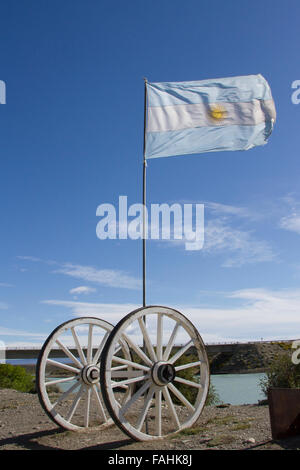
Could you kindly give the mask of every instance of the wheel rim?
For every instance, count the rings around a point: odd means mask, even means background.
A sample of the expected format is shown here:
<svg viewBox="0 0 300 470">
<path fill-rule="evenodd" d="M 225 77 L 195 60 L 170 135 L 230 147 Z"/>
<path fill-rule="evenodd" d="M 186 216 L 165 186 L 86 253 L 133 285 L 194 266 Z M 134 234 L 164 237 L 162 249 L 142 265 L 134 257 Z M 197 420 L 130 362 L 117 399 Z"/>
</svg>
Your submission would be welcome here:
<svg viewBox="0 0 300 470">
<path fill-rule="evenodd" d="M 65 429 L 72 430 L 78 430 L 83 428 L 102 427 L 110 425 L 112 421 L 105 407 L 102 395 L 103 391 L 100 385 L 101 354 L 106 341 L 110 333 L 113 329 L 113 325 L 101 319 L 89 317 L 84 317 L 65 322 L 54 330 L 46 340 L 40 353 L 37 365 L 36 380 L 40 403 L 50 418 L 57 424 Z M 126 345 L 119 343 L 117 347 L 123 351 L 124 357 L 130 359 Z M 126 399 L 131 392 L 128 387 L 122 399 Z"/>
<path fill-rule="evenodd" d="M 206 400 L 209 387 L 209 366 L 204 344 L 199 334 L 191 322 L 179 312 L 167 307 L 152 306 L 139 309 L 129 314 L 120 321 L 109 336 L 102 353 L 101 383 L 104 385 L 103 394 L 104 401 L 111 416 L 117 425 L 128 435 L 136 440 L 145 440 L 156 439 L 177 432 L 194 424 L 200 415 Z M 116 399 L 115 389 L 118 383 L 112 375 L 112 371 L 119 363 L 126 364 L 125 360 L 120 360 L 114 353 L 116 346 L 120 340 L 126 341 L 131 352 L 132 360 L 127 362 L 129 368 L 124 370 L 122 382 L 127 385 L 135 382 L 138 388 L 121 406 Z M 188 377 L 182 377 L 188 373 Z"/>
</svg>

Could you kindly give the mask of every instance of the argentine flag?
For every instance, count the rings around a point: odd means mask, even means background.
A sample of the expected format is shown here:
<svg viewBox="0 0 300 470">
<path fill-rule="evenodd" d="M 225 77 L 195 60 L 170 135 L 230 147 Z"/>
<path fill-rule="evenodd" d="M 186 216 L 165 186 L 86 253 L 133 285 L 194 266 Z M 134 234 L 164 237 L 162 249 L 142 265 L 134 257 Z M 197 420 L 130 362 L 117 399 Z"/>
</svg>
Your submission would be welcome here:
<svg viewBox="0 0 300 470">
<path fill-rule="evenodd" d="M 253 147 L 266 144 L 272 131 L 276 116 L 276 110 L 269 85 L 261 74 L 186 82 L 146 83 L 147 90 L 147 113 L 145 159 L 217 151 L 247 150 Z"/>
</svg>

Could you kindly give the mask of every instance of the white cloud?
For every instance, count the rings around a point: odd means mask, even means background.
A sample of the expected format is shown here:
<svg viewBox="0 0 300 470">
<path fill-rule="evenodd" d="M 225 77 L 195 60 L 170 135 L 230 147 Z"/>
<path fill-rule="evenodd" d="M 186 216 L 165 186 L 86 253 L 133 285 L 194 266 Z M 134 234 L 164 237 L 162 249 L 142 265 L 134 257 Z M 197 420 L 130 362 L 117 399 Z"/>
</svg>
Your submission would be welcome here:
<svg viewBox="0 0 300 470">
<path fill-rule="evenodd" d="M 263 339 L 265 340 L 296 339 L 300 338 L 300 289 L 271 290 L 265 289 L 242 289 L 224 294 L 224 302 L 231 304 L 227 307 L 213 307 L 198 305 L 169 305 L 184 314 L 197 328 L 205 343 L 215 342 L 250 341 Z M 136 304 L 112 304 L 54 300 L 46 300 L 41 303 L 60 308 L 64 307 L 75 317 L 96 317 L 106 320 L 114 325 L 127 314 L 141 306 Z M 20 338 L 19 343 L 25 345 L 36 344 L 45 340 L 47 335 L 43 334 L 11 329 L 0 327 L 0 339 L 14 339 L 13 344 L 17 345 L 15 338 Z M 218 302 L 223 293 L 217 292 Z"/>
<path fill-rule="evenodd" d="M 253 235 L 251 231 L 241 230 L 231 226 L 223 219 L 214 219 L 207 222 L 205 230 L 205 240 L 203 250 L 208 253 L 213 254 L 224 253 L 229 254 L 223 264 L 224 267 L 231 267 L 240 266 L 245 264 L 272 261 L 274 260 L 276 256 L 271 247 L 266 241 L 257 240 Z"/>
<path fill-rule="evenodd" d="M 140 289 L 141 285 L 141 281 L 119 270 L 99 269 L 92 267 L 88 266 L 76 265 L 69 263 L 64 263 L 59 270 L 54 271 L 60 273 L 76 278 L 106 286 L 113 287 L 132 289 Z"/>
<path fill-rule="evenodd" d="M 258 213 L 254 213 L 254 212 L 245 207 L 241 207 L 229 205 L 208 201 L 207 201 L 203 204 L 205 205 L 205 209 L 209 209 L 212 212 L 221 215 L 235 216 L 245 218 L 254 219 L 259 218 Z"/>
<path fill-rule="evenodd" d="M 69 294 L 77 295 L 86 294 L 84 295 L 91 293 L 96 292 L 96 289 L 91 287 L 85 286 L 79 286 L 75 288 L 74 288 L 69 291 L 71 293 Z"/>
<path fill-rule="evenodd" d="M 205 206 L 204 244 L 202 239 L 198 244 L 194 242 L 194 247 L 189 248 L 189 250 L 201 251 L 207 255 L 216 255 L 220 256 L 225 255 L 225 259 L 222 264 L 223 267 L 238 267 L 246 264 L 250 264 L 274 261 L 278 256 L 267 241 L 258 239 L 253 233 L 253 222 L 262 218 L 262 215 L 251 210 L 245 207 L 240 207 L 207 201 Z M 187 233 L 188 238 L 184 237 L 180 240 L 169 240 L 160 246 L 177 247 L 182 247 L 188 240 L 191 234 Z M 251 220 L 252 225 L 251 230 L 244 226 Z M 241 228 L 238 222 L 243 222 Z"/>
<path fill-rule="evenodd" d="M 239 219 L 244 219 L 251 221 L 253 227 L 253 221 L 261 219 L 262 215 L 245 207 L 240 207 L 212 202 L 206 202 L 205 206 L 209 209 L 210 213 L 220 215 L 217 217 L 209 218 L 205 226 L 205 240 L 203 248 L 204 252 L 212 254 L 226 254 L 226 258 L 222 265 L 225 267 L 237 267 L 246 264 L 250 264 L 262 262 L 270 262 L 277 258 L 270 244 L 266 241 L 257 239 L 253 233 L 253 228 L 250 230 L 243 226 L 242 228 L 237 225 Z"/>
<path fill-rule="evenodd" d="M 17 259 L 26 260 L 24 261 L 40 262 L 45 262 L 41 259 L 36 257 L 30 256 L 17 256 Z"/>
<path fill-rule="evenodd" d="M 4 327 L 0 326 L 0 339 L 5 347 L 27 347 L 27 348 L 31 347 L 41 348 L 49 333 L 33 332 Z"/>
<path fill-rule="evenodd" d="M 55 306 L 65 307 L 71 310 L 72 314 L 79 317 L 91 316 L 100 318 L 110 322 L 115 323 L 128 313 L 129 313 L 139 307 L 139 305 L 133 304 L 114 304 L 98 303 L 82 302 L 74 301 L 52 300 L 43 300 L 42 303 Z"/>
<path fill-rule="evenodd" d="M 289 215 L 281 218 L 279 224 L 280 228 L 291 231 L 295 232 L 300 235 L 300 213 L 293 213 Z"/>
<path fill-rule="evenodd" d="M 49 264 L 49 265 L 58 264 L 56 261 L 50 260 L 45 260 L 37 257 L 31 256 L 16 256 L 18 257 L 16 258 L 21 260 L 35 262 Z"/>
<path fill-rule="evenodd" d="M 265 339 L 295 339 L 300 337 L 300 289 L 296 290 L 285 290 L 275 291 L 264 289 L 246 289 L 238 291 L 233 291 L 226 296 L 236 301 L 242 305 L 236 307 L 222 308 L 186 308 L 186 314 L 194 323 L 199 328 L 200 334 L 203 330 L 204 339 L 214 336 L 227 341 L 237 340 L 242 341 Z"/>
<path fill-rule="evenodd" d="M 13 287 L 14 287 L 12 284 L 0 282 L 0 287 L 10 287 L 8 288 Z"/>
<path fill-rule="evenodd" d="M 227 293 L 224 297 L 227 303 L 231 300 L 231 305 L 227 307 L 215 307 L 180 305 L 169 305 L 182 313 L 191 320 L 206 343 L 213 342 L 250 341 L 263 339 L 267 340 L 280 339 L 295 339 L 300 338 L 300 289 L 275 291 L 264 289 L 246 289 Z M 115 324 L 127 314 L 140 306 L 132 304 L 109 304 L 72 302 L 56 300 L 47 300 L 43 302 L 54 306 L 65 307 L 70 310 L 74 316 L 95 316 Z"/>
<path fill-rule="evenodd" d="M 7 336 L 18 336 L 36 338 L 46 338 L 46 335 L 43 333 L 36 333 L 20 330 L 8 328 L 0 326 L 0 337 Z"/>
<path fill-rule="evenodd" d="M 55 265 L 59 268 L 52 272 L 62 274 L 79 279 L 90 282 L 111 287 L 130 289 L 141 289 L 141 281 L 126 273 L 120 270 L 108 269 L 99 269 L 94 267 L 79 265 L 71 263 L 63 263 L 51 260 L 45 260 L 31 256 L 19 256 L 16 258 L 28 261 L 44 263 L 50 265 Z"/>
<path fill-rule="evenodd" d="M 300 234 L 300 204 L 293 194 L 289 194 L 281 200 L 285 203 L 285 215 L 280 218 L 279 223 L 279 227 L 285 230 L 296 232 L 298 234 Z"/>
</svg>

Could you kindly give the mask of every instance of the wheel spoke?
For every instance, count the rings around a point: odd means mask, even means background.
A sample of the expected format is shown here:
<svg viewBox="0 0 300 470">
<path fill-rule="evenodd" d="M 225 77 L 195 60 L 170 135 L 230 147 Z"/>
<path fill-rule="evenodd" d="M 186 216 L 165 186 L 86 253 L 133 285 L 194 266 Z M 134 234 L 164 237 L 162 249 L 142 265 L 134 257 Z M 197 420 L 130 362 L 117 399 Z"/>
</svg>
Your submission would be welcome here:
<svg viewBox="0 0 300 470">
<path fill-rule="evenodd" d="M 144 353 L 139 347 L 140 346 L 136 345 L 124 332 L 123 336 L 125 340 L 129 345 L 144 362 L 150 366 L 152 366 L 152 362 Z"/>
<path fill-rule="evenodd" d="M 181 324 L 177 323 L 176 324 L 173 330 L 168 343 L 164 352 L 163 359 L 165 361 L 167 361 L 169 358 L 170 353 L 174 344 L 176 338 L 180 325 Z"/>
<path fill-rule="evenodd" d="M 84 426 L 87 427 L 89 426 L 90 407 L 91 395 L 91 389 L 89 386 L 86 391 L 87 394 L 86 401 L 85 415 L 84 420 Z"/>
<path fill-rule="evenodd" d="M 182 365 L 175 367 L 175 371 L 178 372 L 178 371 L 193 367 L 196 367 L 201 365 L 203 361 L 196 361 L 198 362 L 194 362 Z"/>
<path fill-rule="evenodd" d="M 193 340 L 190 340 L 186 345 L 179 350 L 170 360 L 169 358 L 169 362 L 173 364 L 174 363 L 190 348 L 193 344 Z"/>
<path fill-rule="evenodd" d="M 53 409 L 60 403 L 70 395 L 78 386 L 78 381 L 76 381 L 76 383 L 71 386 L 67 391 L 62 394 L 54 404 L 53 407 Z"/>
<path fill-rule="evenodd" d="M 84 354 L 82 349 L 77 335 L 75 331 L 74 327 L 72 327 L 71 330 L 72 335 L 75 343 L 76 347 L 77 350 L 81 360 L 84 365 L 87 365 L 87 362 Z"/>
<path fill-rule="evenodd" d="M 155 391 L 155 387 L 151 386 L 147 394 L 147 396 L 145 400 L 144 405 L 137 422 L 136 425 L 137 429 L 140 431 L 142 427 L 146 417 L 148 411 L 151 404 L 151 401 Z"/>
<path fill-rule="evenodd" d="M 112 371 L 122 370 L 127 369 L 127 365 L 124 365 L 120 366 L 112 367 L 111 370 Z"/>
<path fill-rule="evenodd" d="M 149 354 L 153 362 L 155 362 L 157 361 L 157 357 L 150 339 L 146 328 L 145 323 L 143 318 L 141 318 L 138 320 L 143 336 L 143 338 Z"/>
<path fill-rule="evenodd" d="M 162 410 L 162 390 L 160 389 L 156 391 L 155 396 L 155 424 L 156 436 L 157 434 L 160 438 L 161 437 L 162 431 L 162 418 L 161 414 Z"/>
<path fill-rule="evenodd" d="M 113 384 L 117 384 L 114 386 L 112 385 L 112 388 L 121 388 L 125 390 L 128 390 L 129 387 L 127 385 L 121 384 L 119 386 L 119 383 L 113 382 L 111 383 Z"/>
<path fill-rule="evenodd" d="M 83 367 L 82 364 L 71 352 L 60 340 L 56 339 L 56 342 L 58 345 L 64 352 L 74 363 L 75 364 L 81 369 Z"/>
<path fill-rule="evenodd" d="M 105 334 L 93 359 L 93 363 L 96 364 L 97 364 L 98 361 L 102 352 L 104 346 L 108 337 L 110 332 L 106 332 L 106 334 Z"/>
<path fill-rule="evenodd" d="M 114 388 L 119 387 L 123 385 L 127 385 L 133 383 L 141 381 L 149 378 L 149 376 L 142 375 L 137 377 L 127 379 L 119 382 L 112 381 L 112 388 Z"/>
<path fill-rule="evenodd" d="M 61 368 L 70 372 L 75 373 L 73 374 L 77 374 L 81 371 L 79 370 L 81 369 L 75 368 L 66 364 L 55 361 L 51 359 L 47 359 L 47 363 L 59 368 Z"/>
<path fill-rule="evenodd" d="M 91 322 L 89 325 L 88 340 L 87 357 L 87 363 L 90 364 L 91 364 L 92 358 L 92 339 L 93 329 L 93 325 Z"/>
<path fill-rule="evenodd" d="M 203 386 L 199 383 L 187 380 L 180 377 L 175 377 L 174 381 L 187 385 L 197 388 L 203 388 Z"/>
<path fill-rule="evenodd" d="M 195 410 L 194 406 L 187 400 L 184 396 L 173 384 L 169 383 L 167 386 L 178 399 L 191 411 L 194 412 Z"/>
<path fill-rule="evenodd" d="M 118 356 L 113 356 L 112 360 L 119 363 L 129 365 L 127 366 L 131 366 L 135 368 L 147 371 L 149 371 L 150 368 L 146 366 L 121 358 L 117 357 Z M 111 370 L 116 370 L 116 368 L 112 368 Z"/>
<path fill-rule="evenodd" d="M 178 429 L 179 427 L 180 429 L 180 424 L 178 416 L 175 408 L 173 403 L 168 389 L 166 385 L 164 388 L 163 386 L 163 394 L 166 401 L 167 405 L 170 410 L 172 416 L 176 423 Z"/>
<path fill-rule="evenodd" d="M 74 376 L 71 377 L 59 379 L 56 379 L 52 381 L 46 382 L 45 381 L 45 386 L 54 385 L 59 384 L 57 383 L 62 383 L 72 381 L 74 381 Z"/>
<path fill-rule="evenodd" d="M 122 379 L 120 378 L 127 379 L 137 377 L 141 377 L 141 378 L 145 377 L 145 374 L 140 370 L 135 370 L 127 369 L 127 366 L 123 366 L 126 367 L 126 370 L 114 370 L 113 368 L 110 370 L 112 379 Z"/>
<path fill-rule="evenodd" d="M 99 394 L 97 390 L 96 385 L 93 385 L 92 388 L 96 401 L 97 406 L 100 414 L 103 420 L 106 422 L 108 421 L 102 404 L 101 400 L 99 396 Z"/>
<path fill-rule="evenodd" d="M 124 416 L 125 414 L 131 406 L 139 397 L 143 395 L 150 386 L 151 385 L 150 381 L 146 381 L 142 386 L 121 408 L 120 413 L 120 415 Z"/>
<path fill-rule="evenodd" d="M 70 410 L 67 416 L 66 420 L 70 422 L 72 422 L 71 421 L 76 410 L 82 395 L 84 389 L 84 385 L 81 385 L 80 388 L 75 397 Z"/>
<path fill-rule="evenodd" d="M 122 346 L 121 346 L 117 344 L 115 347 L 116 347 L 115 351 L 114 352 L 115 355 L 120 351 L 122 350 Z"/>
<path fill-rule="evenodd" d="M 162 360 L 162 333 L 163 318 L 162 314 L 157 314 L 157 357 L 158 361 Z"/>
</svg>

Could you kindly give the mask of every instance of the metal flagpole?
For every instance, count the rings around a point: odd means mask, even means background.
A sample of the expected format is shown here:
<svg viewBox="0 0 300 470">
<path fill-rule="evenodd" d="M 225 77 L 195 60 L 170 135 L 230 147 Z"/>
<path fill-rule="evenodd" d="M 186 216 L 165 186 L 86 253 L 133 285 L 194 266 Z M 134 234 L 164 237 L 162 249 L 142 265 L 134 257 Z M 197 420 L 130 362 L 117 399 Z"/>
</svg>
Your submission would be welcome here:
<svg viewBox="0 0 300 470">
<path fill-rule="evenodd" d="M 146 144 L 146 131 L 147 109 L 147 80 L 148 79 L 144 78 L 144 131 L 143 154 L 143 307 L 147 306 L 146 305 L 146 174 L 147 164 L 145 156 Z M 145 425 L 146 433 L 149 432 L 147 415 L 145 421 Z M 146 347 L 145 340 L 143 337 L 143 351 L 146 352 Z M 146 317 L 144 316 L 143 321 L 146 325 Z M 145 392 L 145 401 L 147 396 Z"/>
<path fill-rule="evenodd" d="M 146 305 L 146 176 L 147 162 L 145 157 L 146 141 L 146 131 L 147 109 L 147 80 L 148 79 L 144 78 L 144 133 L 143 156 L 143 307 L 147 306 Z"/>
</svg>

